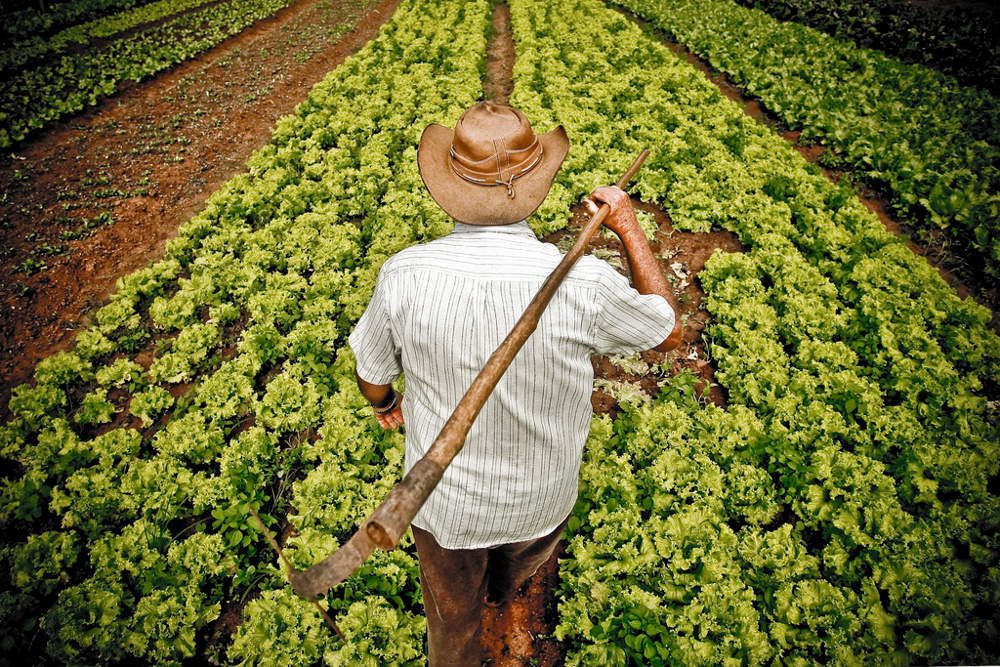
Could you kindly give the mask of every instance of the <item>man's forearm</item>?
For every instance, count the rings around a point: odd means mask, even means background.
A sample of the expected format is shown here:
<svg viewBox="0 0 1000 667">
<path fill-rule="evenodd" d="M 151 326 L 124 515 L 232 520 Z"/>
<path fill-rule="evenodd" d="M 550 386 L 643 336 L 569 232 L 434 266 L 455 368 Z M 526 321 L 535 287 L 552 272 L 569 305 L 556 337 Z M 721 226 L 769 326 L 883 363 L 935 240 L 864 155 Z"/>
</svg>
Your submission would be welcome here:
<svg viewBox="0 0 1000 667">
<path fill-rule="evenodd" d="M 390 404 L 394 393 L 393 388 L 391 384 L 373 384 L 364 380 L 355 372 L 358 387 L 362 394 L 371 404 L 377 408 Z"/>
<path fill-rule="evenodd" d="M 658 294 L 664 297 L 671 306 L 676 309 L 676 300 L 670 287 L 654 255 L 646 238 L 640 229 L 636 228 L 624 233 L 621 238 L 632 277 L 633 286 L 642 294 Z"/>
<path fill-rule="evenodd" d="M 664 342 L 654 349 L 665 351 L 675 348 L 681 341 L 681 331 L 677 301 L 643 232 L 638 226 L 627 230 L 619 236 L 622 242 L 635 289 L 642 294 L 656 294 L 662 296 L 672 308 L 677 319 L 674 328 Z"/>
</svg>

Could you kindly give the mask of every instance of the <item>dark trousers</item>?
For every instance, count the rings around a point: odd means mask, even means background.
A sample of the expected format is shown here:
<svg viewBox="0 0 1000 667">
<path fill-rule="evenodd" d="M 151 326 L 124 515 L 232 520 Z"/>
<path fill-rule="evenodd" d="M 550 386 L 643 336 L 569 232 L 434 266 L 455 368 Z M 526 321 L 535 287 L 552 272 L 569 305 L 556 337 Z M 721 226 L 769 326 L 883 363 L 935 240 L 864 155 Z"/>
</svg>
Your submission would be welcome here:
<svg viewBox="0 0 1000 667">
<path fill-rule="evenodd" d="M 535 539 L 488 548 L 451 550 L 441 547 L 430 533 L 412 525 L 420 569 L 420 582 L 426 611 L 429 667 L 479 667 L 481 663 L 481 618 L 485 596 L 488 592 L 492 600 L 503 601 L 513 596 L 517 590 L 552 554 L 565 526 L 566 520 L 548 535 Z"/>
</svg>

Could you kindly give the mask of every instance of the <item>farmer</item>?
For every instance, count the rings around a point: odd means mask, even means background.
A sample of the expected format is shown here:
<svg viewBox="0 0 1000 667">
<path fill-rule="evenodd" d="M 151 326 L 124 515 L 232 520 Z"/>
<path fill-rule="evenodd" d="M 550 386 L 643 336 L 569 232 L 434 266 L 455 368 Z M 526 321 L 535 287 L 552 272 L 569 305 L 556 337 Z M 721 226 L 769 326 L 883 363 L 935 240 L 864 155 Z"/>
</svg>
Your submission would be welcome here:
<svg viewBox="0 0 1000 667">
<path fill-rule="evenodd" d="M 675 301 L 624 192 L 616 187 L 600 187 L 587 202 L 593 213 L 601 201 L 612 209 L 604 223 L 622 239 L 635 287 L 605 262 L 588 256 L 581 258 L 555 294 L 537 326 L 485 404 L 462 449 L 412 523 L 427 621 L 430 667 L 480 665 L 480 619 L 483 605 L 502 606 L 552 553 L 575 502 L 582 451 L 589 428 L 593 379 L 591 355 L 672 349 L 681 341 Z M 553 245 L 540 242 L 524 221 L 542 203 L 568 150 L 568 138 L 562 126 L 537 136 L 520 110 L 484 101 L 465 111 L 454 130 L 434 123 L 423 131 L 417 154 L 419 172 L 431 196 L 457 223 L 448 236 L 398 252 L 381 267 L 371 302 L 350 337 L 359 387 L 374 409 L 379 424 L 390 430 L 406 424 L 405 470 L 422 457 L 489 356 L 508 333 L 562 255 Z M 406 400 L 390 385 L 402 372 L 406 377 Z"/>
</svg>

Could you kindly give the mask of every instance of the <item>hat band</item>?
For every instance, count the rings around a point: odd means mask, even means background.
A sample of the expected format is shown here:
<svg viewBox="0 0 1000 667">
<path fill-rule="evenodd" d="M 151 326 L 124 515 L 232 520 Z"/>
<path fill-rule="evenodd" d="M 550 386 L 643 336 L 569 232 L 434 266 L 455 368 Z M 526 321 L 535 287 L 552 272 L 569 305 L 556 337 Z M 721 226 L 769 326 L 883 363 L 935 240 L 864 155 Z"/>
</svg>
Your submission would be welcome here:
<svg viewBox="0 0 1000 667">
<path fill-rule="evenodd" d="M 474 161 L 458 154 L 452 144 L 449 153 L 449 163 L 454 173 L 463 179 L 474 184 L 487 186 L 506 185 L 509 199 L 515 198 L 513 182 L 533 169 L 540 163 L 543 153 L 542 145 L 535 136 L 531 145 L 522 149 L 508 150 L 503 138 L 493 140 L 494 154 L 478 161 Z M 510 166 L 511 154 L 529 153 L 527 157 L 520 160 L 524 166 L 519 166 L 516 171 Z M 495 170 L 488 171 L 476 168 L 488 162 L 493 162 L 496 166 Z"/>
</svg>

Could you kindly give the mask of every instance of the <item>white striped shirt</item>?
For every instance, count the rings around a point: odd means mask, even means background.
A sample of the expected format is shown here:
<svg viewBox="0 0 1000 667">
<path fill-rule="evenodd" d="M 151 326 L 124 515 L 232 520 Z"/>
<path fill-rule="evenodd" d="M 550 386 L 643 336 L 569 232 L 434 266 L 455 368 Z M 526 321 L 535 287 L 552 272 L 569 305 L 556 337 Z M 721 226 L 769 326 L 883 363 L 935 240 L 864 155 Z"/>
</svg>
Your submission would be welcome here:
<svg viewBox="0 0 1000 667">
<path fill-rule="evenodd" d="M 591 354 L 629 353 L 654 347 L 666 338 L 674 326 L 674 311 L 660 295 L 641 295 L 607 263 L 586 255 L 579 260 L 552 299 L 538 325 L 490 396 L 470 431 L 465 445 L 412 523 L 430 532 L 444 548 L 463 549 L 486 547 L 535 538 L 551 532 L 571 511 L 577 496 L 579 466 L 592 412 L 593 371 Z M 454 232 L 432 242 L 407 248 L 387 260 L 380 271 L 372 299 L 349 339 L 360 377 L 373 384 L 388 384 L 405 371 L 406 389 L 402 407 L 406 426 L 405 471 L 424 455 L 478 372 L 515 323 L 562 256 L 553 245 L 540 242 L 523 221 L 514 225 L 477 227 L 457 223 Z"/>
</svg>

